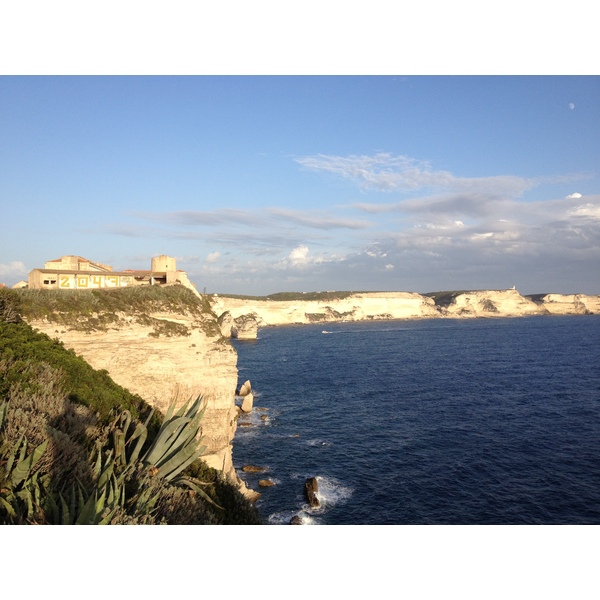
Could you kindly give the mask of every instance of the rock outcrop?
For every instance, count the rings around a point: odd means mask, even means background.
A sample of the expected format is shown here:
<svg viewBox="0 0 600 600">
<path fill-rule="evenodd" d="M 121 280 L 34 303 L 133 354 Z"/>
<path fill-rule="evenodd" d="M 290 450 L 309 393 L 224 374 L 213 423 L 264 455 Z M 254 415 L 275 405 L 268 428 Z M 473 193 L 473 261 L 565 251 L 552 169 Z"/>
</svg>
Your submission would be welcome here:
<svg viewBox="0 0 600 600">
<path fill-rule="evenodd" d="M 222 336 L 229 339 L 232 335 L 233 321 L 233 317 L 229 311 L 224 311 L 218 318 L 217 322 L 219 326 Z"/>
<path fill-rule="evenodd" d="M 241 407 L 242 412 L 246 413 L 250 413 L 252 410 L 254 397 L 252 393 L 248 393 L 248 394 L 244 396 Z"/>
<path fill-rule="evenodd" d="M 245 413 L 250 413 L 252 410 L 254 397 L 252 392 L 251 383 L 249 380 L 246 380 L 240 389 L 237 393 L 238 396 L 243 398 L 241 407 L 241 411 Z"/>
<path fill-rule="evenodd" d="M 259 321 L 254 314 L 244 314 L 233 319 L 233 326 L 231 332 L 231 336 L 242 340 L 255 339 L 257 338 Z"/>
<path fill-rule="evenodd" d="M 524 297 L 515 290 L 481 291 L 463 292 L 454 295 L 451 302 L 446 306 L 442 306 L 440 311 L 442 316 L 459 317 L 505 317 L 526 316 L 543 314 L 543 310 L 531 300 Z"/>
<path fill-rule="evenodd" d="M 250 380 L 246 380 L 242 385 L 241 387 L 237 393 L 238 396 L 243 397 L 244 397 L 249 394 L 252 390 L 251 384 Z"/>
<path fill-rule="evenodd" d="M 309 504 L 311 508 L 320 508 L 320 503 L 319 499 L 317 495 L 318 491 L 318 483 L 316 477 L 312 477 L 305 480 L 304 493 L 305 497 Z"/>
<path fill-rule="evenodd" d="M 248 473 L 261 473 L 266 471 L 267 469 L 264 467 L 259 466 L 255 465 L 245 465 L 242 467 L 242 471 Z"/>
<path fill-rule="evenodd" d="M 275 484 L 272 480 L 268 479 L 259 479 L 258 483 L 259 487 L 271 487 L 275 485 Z"/>
</svg>

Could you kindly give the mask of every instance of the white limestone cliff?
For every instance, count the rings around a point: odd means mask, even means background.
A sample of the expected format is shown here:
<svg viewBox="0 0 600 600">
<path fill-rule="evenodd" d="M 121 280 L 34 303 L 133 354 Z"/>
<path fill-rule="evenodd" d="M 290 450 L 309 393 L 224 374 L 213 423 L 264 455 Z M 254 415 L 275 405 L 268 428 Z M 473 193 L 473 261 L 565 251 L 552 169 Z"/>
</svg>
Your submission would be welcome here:
<svg viewBox="0 0 600 600">
<path fill-rule="evenodd" d="M 183 313 L 151 313 L 147 316 L 169 323 L 175 323 L 188 327 L 189 335 L 156 336 L 154 328 L 140 324 L 126 314 L 119 314 L 120 320 L 106 331 L 77 331 L 66 326 L 39 320 L 29 321 L 32 327 L 62 341 L 66 347 L 72 349 L 96 369 L 106 369 L 114 381 L 136 394 L 164 413 L 171 400 L 181 405 L 190 398 L 202 395 L 208 403 L 202 423 L 203 445 L 207 446 L 203 459 L 208 465 L 223 472 L 229 480 L 239 485 L 241 491 L 249 497 L 253 495 L 237 477 L 232 460 L 232 443 L 236 429 L 238 412 L 235 405 L 235 394 L 238 378 L 236 350 L 220 335 L 210 336 L 198 323 L 197 317 Z"/>
<path fill-rule="evenodd" d="M 432 297 L 406 292 L 353 293 L 336 299 L 312 300 L 277 300 L 258 298 L 237 298 L 215 295 L 211 297 L 212 308 L 218 315 L 226 312 L 236 320 L 246 318 L 255 320 L 259 327 L 281 325 L 372 320 L 437 318 L 477 318 L 516 317 L 553 314 L 600 314 L 600 296 L 550 294 L 533 298 L 522 296 L 516 289 L 454 292 L 440 292 Z M 245 338 L 256 337 L 251 331 Z"/>
<path fill-rule="evenodd" d="M 593 296 L 581 294 L 568 295 L 558 294 L 547 294 L 541 298 L 541 305 L 549 314 L 600 314 L 600 296 Z"/>
<path fill-rule="evenodd" d="M 443 316 L 467 318 L 472 317 L 506 317 L 527 316 L 543 314 L 543 309 L 533 301 L 522 296 L 517 290 L 511 289 L 507 290 L 492 290 L 463 292 L 455 295 L 452 302 L 442 310 Z"/>
<path fill-rule="evenodd" d="M 254 316 L 260 326 L 316 323 L 317 322 L 355 321 L 385 319 L 423 318 L 439 316 L 439 312 L 435 306 L 434 300 L 416 293 L 403 292 L 354 293 L 344 298 L 323 300 L 299 300 L 289 301 L 254 299 L 241 299 L 213 296 L 211 300 L 213 310 L 219 315 L 228 310 L 235 319 L 244 316 Z"/>
</svg>

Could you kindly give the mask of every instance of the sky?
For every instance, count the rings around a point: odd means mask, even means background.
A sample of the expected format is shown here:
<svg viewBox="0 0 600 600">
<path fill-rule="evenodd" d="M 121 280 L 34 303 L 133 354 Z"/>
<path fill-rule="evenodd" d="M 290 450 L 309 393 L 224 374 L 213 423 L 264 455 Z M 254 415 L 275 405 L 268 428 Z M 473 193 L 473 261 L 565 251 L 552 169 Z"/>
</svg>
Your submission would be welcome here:
<svg viewBox="0 0 600 600">
<path fill-rule="evenodd" d="M 523 293 L 600 293 L 600 77 L 594 76 L 369 75 L 365 76 L 206 75 L 188 76 L 7 76 L 0 77 L 0 278 L 8 286 L 26 278 L 29 271 L 63 255 L 74 254 L 121 269 L 149 269 L 151 258 L 162 253 L 175 257 L 201 292 L 263 295 L 283 291 L 432 291 L 456 289 L 501 289 L 515 286 Z"/>
</svg>

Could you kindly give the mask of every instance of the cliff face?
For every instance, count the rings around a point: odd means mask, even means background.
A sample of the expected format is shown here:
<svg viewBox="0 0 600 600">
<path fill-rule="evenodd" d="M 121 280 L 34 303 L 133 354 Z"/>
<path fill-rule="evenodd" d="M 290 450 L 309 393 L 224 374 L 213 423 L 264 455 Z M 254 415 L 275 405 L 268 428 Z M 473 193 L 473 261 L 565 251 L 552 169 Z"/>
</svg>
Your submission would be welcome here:
<svg viewBox="0 0 600 600">
<path fill-rule="evenodd" d="M 541 298 L 541 305 L 549 314 L 600 314 L 600 296 L 592 296 L 580 294 L 572 295 L 548 294 Z"/>
<path fill-rule="evenodd" d="M 232 443 L 237 423 L 237 412 L 234 401 L 237 382 L 237 354 L 229 342 L 198 321 L 198 315 L 169 312 L 152 312 L 145 315 L 154 321 L 148 325 L 143 325 L 127 314 L 118 314 L 106 331 L 82 331 L 61 323 L 27 319 L 30 325 L 53 338 L 59 338 L 67 347 L 72 349 L 96 369 L 106 369 L 114 381 L 145 399 L 150 404 L 164 412 L 171 401 L 175 400 L 179 406 L 192 397 L 202 395 L 208 403 L 202 425 L 203 444 L 207 446 L 203 459 L 210 466 L 224 472 L 231 481 L 239 483 L 232 462 Z M 156 331 L 171 332 L 162 335 Z"/>
<path fill-rule="evenodd" d="M 600 296 L 570 295 L 551 294 L 534 296 L 535 300 L 521 295 L 516 289 L 454 292 L 440 292 L 429 297 L 415 293 L 399 292 L 364 293 L 349 294 L 344 298 L 317 300 L 275 300 L 255 298 L 233 298 L 213 296 L 211 302 L 213 310 L 219 315 L 227 312 L 228 318 L 239 319 L 246 318 L 255 320 L 259 327 L 263 326 L 371 320 L 430 318 L 480 318 L 513 317 L 554 314 L 600 314 Z"/>
<path fill-rule="evenodd" d="M 506 317 L 535 315 L 544 313 L 544 309 L 532 301 L 522 296 L 515 290 L 508 290 L 490 291 L 482 291 L 464 292 L 456 295 L 452 303 L 442 309 L 442 314 L 446 316 L 467 318 L 472 317 Z"/>
<path fill-rule="evenodd" d="M 212 309 L 219 315 L 229 310 L 234 319 L 243 316 L 252 315 L 257 319 L 259 326 L 318 323 L 322 322 L 357 321 L 364 320 L 425 318 L 439 316 L 439 312 L 432 299 L 415 293 L 401 292 L 372 293 L 352 294 L 345 298 L 324 300 L 288 301 L 253 299 L 239 299 L 223 297 L 212 297 Z"/>
</svg>

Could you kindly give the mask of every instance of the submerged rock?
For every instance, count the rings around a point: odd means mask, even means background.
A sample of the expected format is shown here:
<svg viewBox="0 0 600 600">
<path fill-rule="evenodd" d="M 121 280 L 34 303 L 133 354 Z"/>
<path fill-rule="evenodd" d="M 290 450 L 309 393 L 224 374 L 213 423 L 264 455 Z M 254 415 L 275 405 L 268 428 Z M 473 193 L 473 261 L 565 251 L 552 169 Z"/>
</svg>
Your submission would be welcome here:
<svg viewBox="0 0 600 600">
<path fill-rule="evenodd" d="M 267 469 L 264 467 L 253 465 L 246 465 L 242 467 L 242 471 L 244 472 L 253 473 L 261 473 L 266 471 Z"/>
<path fill-rule="evenodd" d="M 290 521 L 289 525 L 301 525 L 303 524 L 302 519 L 299 515 L 294 515 Z"/>
<path fill-rule="evenodd" d="M 259 487 L 270 487 L 275 485 L 276 484 L 272 481 L 268 479 L 260 479 L 258 482 Z"/>
</svg>

